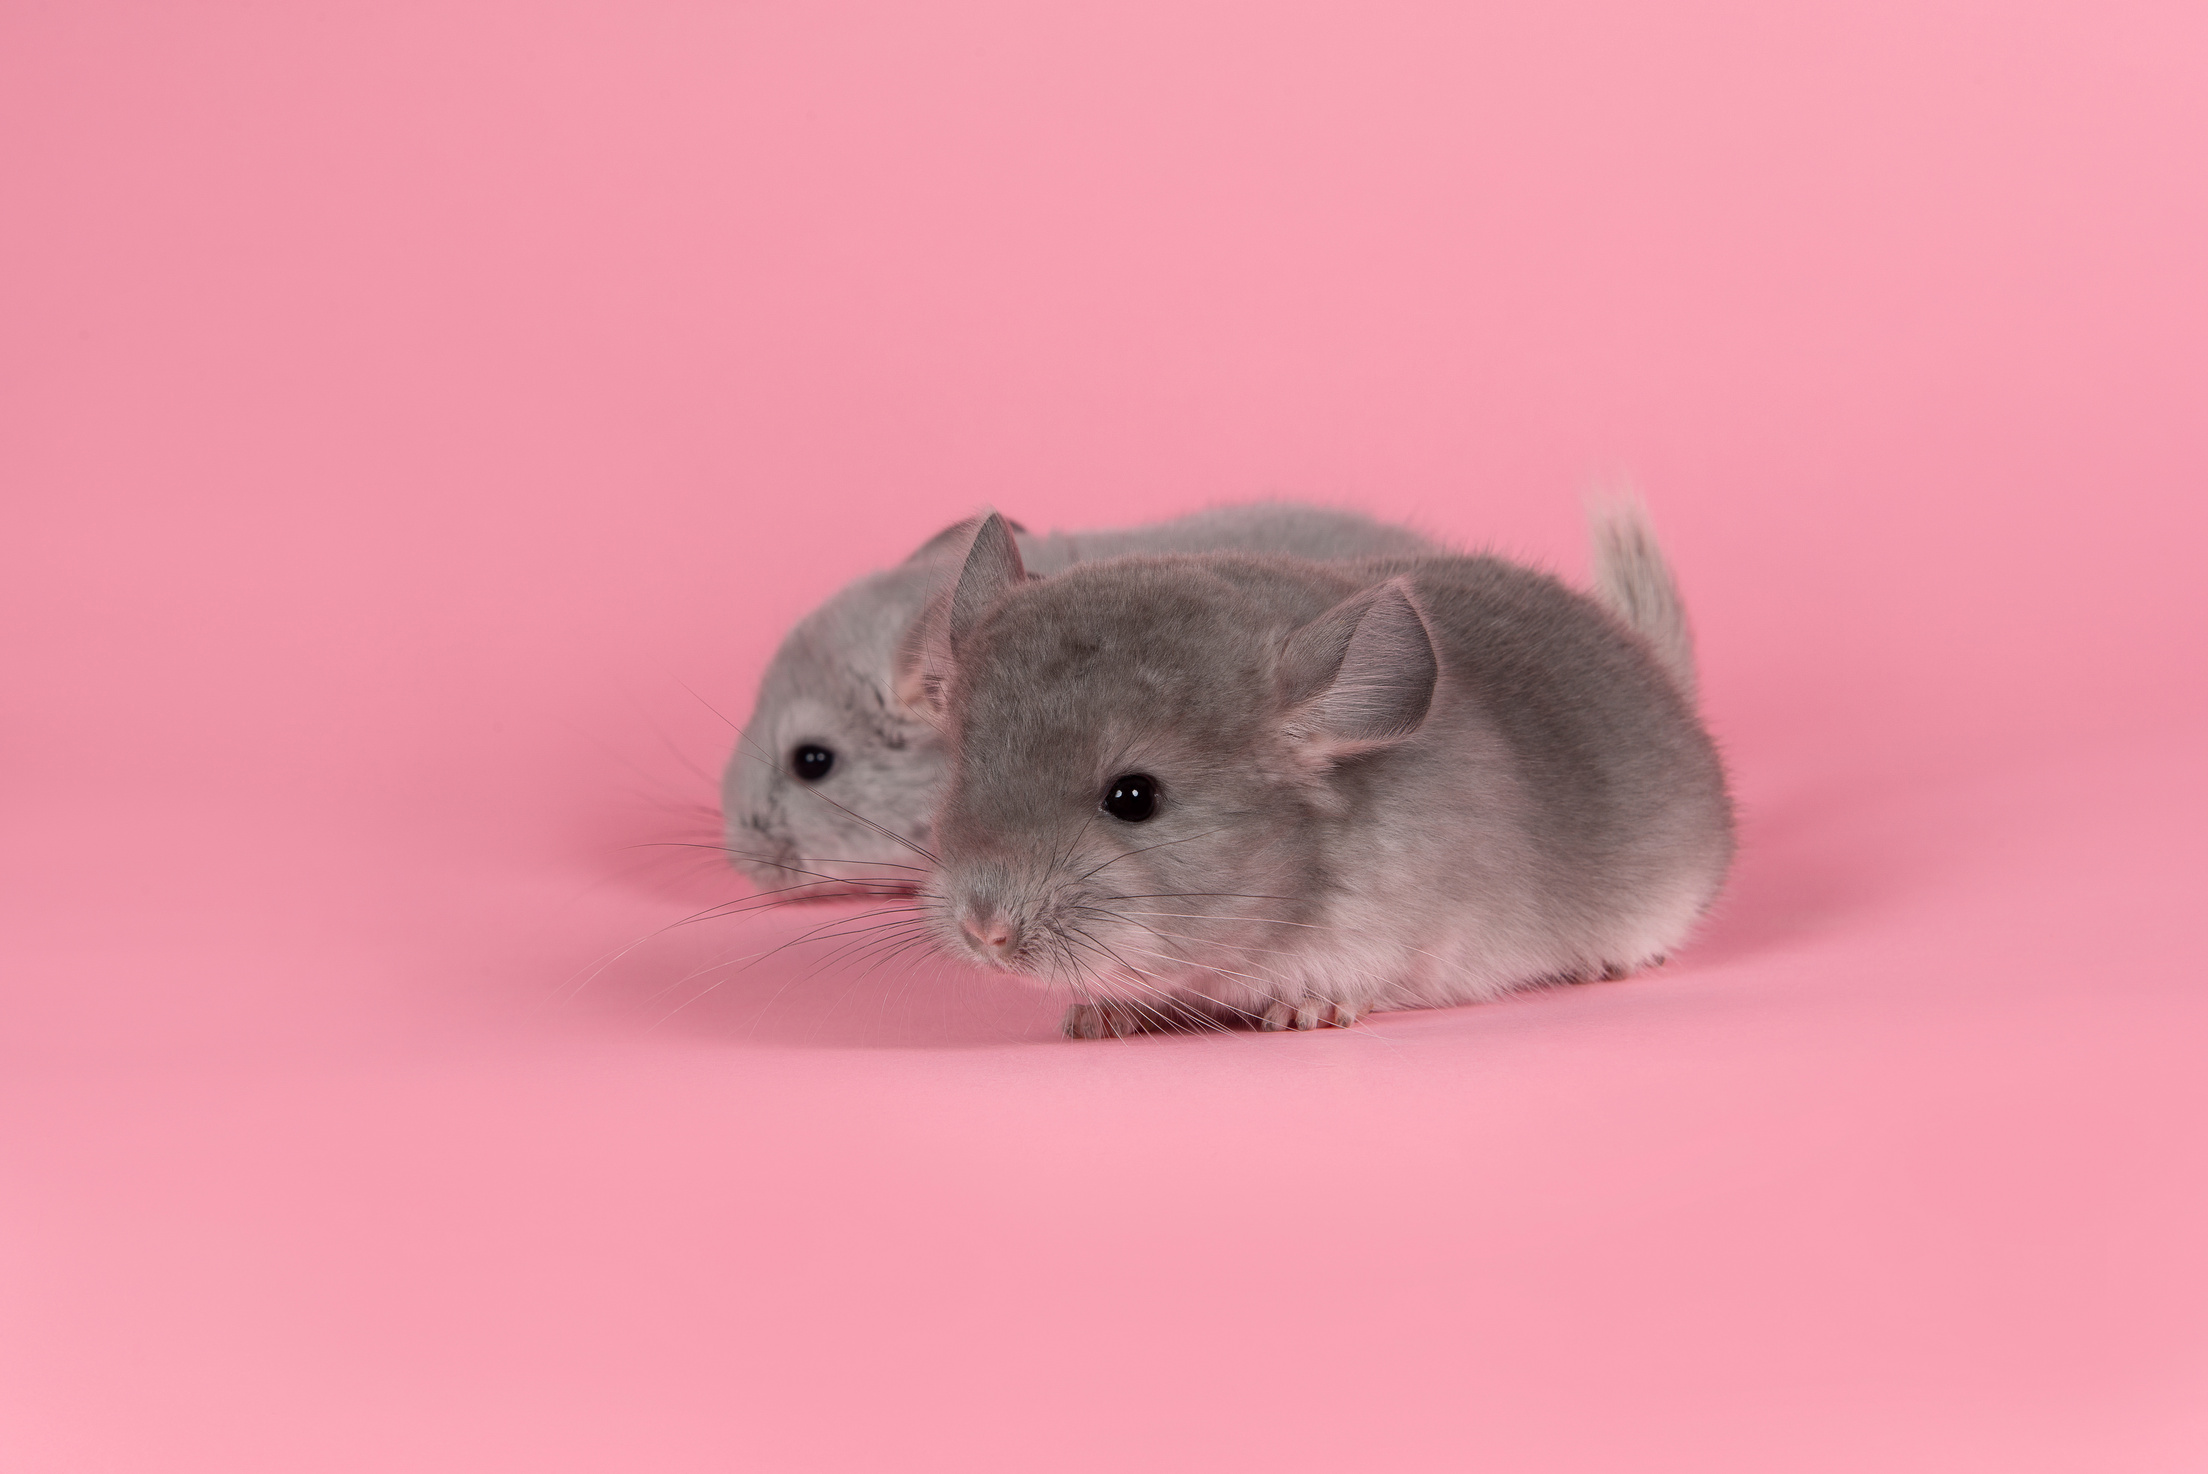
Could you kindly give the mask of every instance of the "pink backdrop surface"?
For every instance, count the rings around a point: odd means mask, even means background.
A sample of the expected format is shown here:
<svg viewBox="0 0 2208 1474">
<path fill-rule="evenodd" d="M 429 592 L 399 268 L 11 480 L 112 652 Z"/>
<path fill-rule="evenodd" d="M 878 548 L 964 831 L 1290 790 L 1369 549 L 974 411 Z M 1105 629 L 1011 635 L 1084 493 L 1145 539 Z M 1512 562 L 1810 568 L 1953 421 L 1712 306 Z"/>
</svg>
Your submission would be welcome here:
<svg viewBox="0 0 2208 1474">
<path fill-rule="evenodd" d="M 2208 10 L 2195 3 L 1294 5 L 16 4 L 1 11 L 0 656 L 0 1460 L 9 1470 L 2195 1470 L 2208 1467 L 2208 1017 L 2202 965 L 2208 429 Z M 811 943 L 743 964 L 834 912 L 667 925 L 743 890 L 700 852 L 648 846 L 711 837 L 712 772 L 778 635 L 811 603 L 986 501 L 1041 527 L 1122 523 L 1273 492 L 1354 505 L 1580 575 L 1578 495 L 1621 474 L 1647 492 L 1699 621 L 1710 715 L 1737 776 L 1745 847 L 1701 943 L 1650 977 L 1312 1035 L 1061 1042 L 1048 1005 L 946 964 L 866 969 Z"/>
</svg>

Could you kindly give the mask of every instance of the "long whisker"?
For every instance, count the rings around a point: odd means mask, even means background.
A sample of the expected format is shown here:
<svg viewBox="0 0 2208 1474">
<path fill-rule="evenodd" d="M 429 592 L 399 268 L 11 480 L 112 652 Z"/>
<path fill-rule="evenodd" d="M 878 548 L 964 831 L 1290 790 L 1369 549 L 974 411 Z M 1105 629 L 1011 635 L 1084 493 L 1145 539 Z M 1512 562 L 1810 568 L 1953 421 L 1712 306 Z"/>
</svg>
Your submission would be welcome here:
<svg viewBox="0 0 2208 1474">
<path fill-rule="evenodd" d="M 1157 911 L 1114 911 L 1110 914 L 1128 917 L 1141 916 L 1182 919 L 1195 919 L 1221 921 L 1232 920 L 1254 921 L 1269 925 L 1293 926 L 1322 930 L 1340 930 L 1331 923 L 1312 923 L 1265 916 L 1243 916 L 1233 913 L 1177 913 Z"/>
<path fill-rule="evenodd" d="M 741 736 L 743 729 L 715 707 L 696 691 L 678 677 L 674 677 L 676 683 L 701 704 L 709 712 L 722 721 Z"/>
<path fill-rule="evenodd" d="M 824 968 L 848 956 L 863 956 L 869 948 L 888 940 L 878 935 L 884 931 L 893 932 L 895 939 L 919 935 L 924 924 L 918 918 L 907 918 L 844 932 L 830 933 L 812 940 L 819 942 L 843 942 L 819 959 L 818 967 Z"/>
<path fill-rule="evenodd" d="M 1117 913 L 1128 916 L 1147 915 L 1212 920 L 1248 920 L 1270 925 L 1290 926 L 1345 935 L 1369 934 L 1362 929 L 1345 927 L 1337 923 L 1301 921 L 1269 916 L 1238 917 L 1225 913 L 1173 913 L 1146 911 Z M 1156 899 L 1198 899 L 1215 896 L 1244 899 L 1270 899 L 1287 900 L 1291 898 L 1242 895 L 1231 893 L 1182 892 L 1178 893 L 1161 893 L 1156 896 L 1110 896 L 1097 898 L 1107 900 Z M 1447 967 L 1449 960 L 1431 951 L 1391 938 L 1390 944 Z"/>
<path fill-rule="evenodd" d="M 626 848 L 645 848 L 668 847 L 697 849 L 721 853 L 731 857 L 751 860 L 777 868 L 809 873 L 754 852 L 740 850 L 721 844 L 679 841 L 647 841 L 631 845 Z M 870 859 L 857 859 L 827 856 L 811 856 L 807 858 L 829 863 L 864 864 L 909 871 L 915 874 L 928 873 L 920 867 Z"/>
<path fill-rule="evenodd" d="M 939 863 L 936 856 L 924 847 L 834 800 L 810 785 L 799 785 L 801 791 L 830 806 L 868 828 L 904 846 L 933 865 Z M 740 734 L 740 739 L 753 749 L 748 753 L 752 758 L 779 772 L 779 764 L 761 752 Z"/>
<path fill-rule="evenodd" d="M 747 912 L 771 910 L 781 906 L 795 904 L 804 899 L 782 893 L 807 888 L 808 882 L 729 902 L 720 903 L 650 930 L 599 960 L 554 996 L 569 998 L 578 996 L 608 967 L 636 948 L 655 938 L 684 927 Z"/>
<path fill-rule="evenodd" d="M 1114 951 L 1078 928 L 1068 928 L 1067 938 L 1109 958 L 1124 975 L 1121 980 L 1158 1001 L 1156 1005 L 1144 1005 L 1145 1011 L 1153 1013 L 1160 1021 L 1169 1024 L 1194 1022 L 1200 1027 L 1210 1027 L 1222 1032 L 1228 1032 L 1223 1022 L 1214 1018 L 1206 1018 L 1202 1012 L 1183 1003 L 1154 975 L 1128 962 Z M 1225 1012 L 1240 1013 L 1237 1009 L 1190 989 L 1188 994 L 1209 1003 Z"/>
<path fill-rule="evenodd" d="M 732 977 L 748 970 L 771 957 L 810 940 L 831 940 L 816 935 L 833 927 L 863 921 L 875 916 L 923 910 L 922 906 L 884 908 L 851 916 L 832 918 L 772 948 L 739 958 L 726 960 L 692 972 L 675 984 L 715 971 L 730 969 L 729 976 L 721 979 L 679 1004 L 658 1022 L 664 1023 L 685 1008 L 714 992 Z M 769 1008 L 793 982 L 802 979 L 786 979 L 768 1001 Z M 654 997 L 664 996 L 674 985 L 660 990 Z M 913 925 L 912 921 L 885 925 Z M 816 968 L 807 978 L 818 973 Z"/>
<path fill-rule="evenodd" d="M 1210 897 L 1298 902 L 1306 898 L 1244 893 L 1202 892 L 1175 892 L 1177 893 L 1116 894 L 1100 897 L 1100 899 L 1119 900 L 1150 899 L 1190 899 Z"/>
<path fill-rule="evenodd" d="M 1167 989 L 1164 980 L 1128 962 L 1115 950 L 1077 924 L 1068 927 L 1069 934 L 1077 935 L 1091 946 L 1101 951 L 1121 967 L 1138 978 L 1147 978 L 1159 985 L 1153 994 L 1169 1001 L 1174 995 Z M 1182 991 L 1227 1013 L 1255 1022 L 1258 1017 L 1243 1009 L 1184 985 Z M 1150 956 L 1177 963 L 1182 960 L 1162 953 L 1144 953 Z"/>
<path fill-rule="evenodd" d="M 897 907 L 859 913 L 855 916 L 835 918 L 807 930 L 762 954 L 751 963 L 747 964 L 747 968 L 766 958 L 806 942 L 818 939 L 817 934 L 830 928 L 914 908 Z"/>
<path fill-rule="evenodd" d="M 1279 981 L 1211 964 L 1202 964 L 1200 970 L 1242 979 L 1266 987 Z M 1192 965 L 1185 960 L 1166 953 L 1140 948 L 1131 948 L 1135 953 L 1184 966 Z"/>
<path fill-rule="evenodd" d="M 693 978 L 726 968 L 740 972 L 782 949 L 777 948 L 720 960 L 694 970 L 651 994 L 653 1000 L 664 996 L 670 991 Z M 871 915 L 887 914 L 897 910 L 918 908 L 884 908 L 880 911 L 848 917 L 838 917 L 819 924 L 800 936 L 781 945 L 788 946 L 804 940 L 813 932 L 848 922 L 862 920 Z M 678 1007 L 676 1011 L 712 991 L 721 984 L 716 983 Z"/>
<path fill-rule="evenodd" d="M 1157 844 L 1126 852 L 1107 860 L 1075 879 L 1074 884 L 1085 882 L 1109 866 L 1155 850 L 1212 836 L 1226 831 L 1227 826 L 1222 826 L 1213 830 L 1172 840 L 1162 841 Z"/>
<path fill-rule="evenodd" d="M 806 895 L 792 895 L 788 892 L 809 890 L 812 882 L 798 882 L 765 893 L 720 903 L 668 924 L 660 930 L 669 930 L 732 916 L 776 909 L 783 906 L 800 904 L 813 898 Z M 879 891 L 858 893 L 872 899 L 905 899 L 911 893 L 901 888 L 885 888 Z"/>
<path fill-rule="evenodd" d="M 1183 914 L 1151 912 L 1124 913 L 1100 907 L 1079 906 L 1075 909 L 1127 922 L 1164 941 L 1185 940 L 1201 944 L 1212 940 L 1195 934 L 1168 931 L 1132 919 L 1136 916 L 1177 916 Z M 1236 952 L 1256 952 L 1274 956 L 1295 957 L 1305 955 L 1292 950 L 1261 947 L 1246 943 L 1235 943 Z M 1213 915 L 1192 915 L 1185 919 L 1224 920 L 1238 920 L 1243 918 L 1224 917 Z M 1369 979 L 1379 976 L 1368 968 L 1358 968 L 1356 973 Z"/>
<path fill-rule="evenodd" d="M 903 937 L 882 938 L 857 951 L 850 959 L 854 963 L 865 960 L 867 964 L 858 976 L 862 978 L 869 976 L 887 962 L 916 948 L 929 945 L 931 940 L 924 928 L 916 928 L 912 933 Z"/>
</svg>

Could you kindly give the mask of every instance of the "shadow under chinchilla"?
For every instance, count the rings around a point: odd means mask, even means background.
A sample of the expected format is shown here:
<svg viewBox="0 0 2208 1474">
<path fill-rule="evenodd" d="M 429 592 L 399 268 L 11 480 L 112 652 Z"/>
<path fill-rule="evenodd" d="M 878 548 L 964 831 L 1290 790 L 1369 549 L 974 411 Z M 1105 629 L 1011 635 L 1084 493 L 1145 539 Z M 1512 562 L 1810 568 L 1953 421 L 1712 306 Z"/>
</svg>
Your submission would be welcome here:
<svg viewBox="0 0 2208 1474">
<path fill-rule="evenodd" d="M 1793 787 L 1766 798 L 1744 798 L 1737 809 L 1738 849 L 1725 889 L 1678 960 L 1693 966 L 1728 965 L 1799 948 L 1856 925 L 1866 916 L 1921 884 L 1925 857 L 1898 835 L 1911 798 L 1908 783 L 1876 783 L 1852 775 Z"/>
</svg>

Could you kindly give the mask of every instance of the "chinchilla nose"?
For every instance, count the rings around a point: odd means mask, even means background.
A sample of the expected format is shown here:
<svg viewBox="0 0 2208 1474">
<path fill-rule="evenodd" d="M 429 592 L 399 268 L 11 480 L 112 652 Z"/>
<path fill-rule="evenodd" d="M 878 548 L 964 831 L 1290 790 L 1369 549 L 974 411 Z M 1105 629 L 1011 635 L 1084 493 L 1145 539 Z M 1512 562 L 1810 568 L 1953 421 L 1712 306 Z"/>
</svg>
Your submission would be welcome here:
<svg viewBox="0 0 2208 1474">
<path fill-rule="evenodd" d="M 961 915 L 959 925 L 968 942 L 979 955 L 998 961 L 1008 961 L 1017 949 L 1021 932 L 1016 923 L 995 913 L 992 908 L 980 906 L 968 909 Z"/>
</svg>

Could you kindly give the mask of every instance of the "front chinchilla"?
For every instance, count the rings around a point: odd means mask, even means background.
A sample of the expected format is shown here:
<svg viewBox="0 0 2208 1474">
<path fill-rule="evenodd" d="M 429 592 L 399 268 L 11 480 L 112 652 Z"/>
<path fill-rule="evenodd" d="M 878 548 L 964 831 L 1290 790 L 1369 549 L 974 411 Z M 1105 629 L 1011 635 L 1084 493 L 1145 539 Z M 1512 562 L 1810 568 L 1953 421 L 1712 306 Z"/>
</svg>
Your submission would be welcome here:
<svg viewBox="0 0 2208 1474">
<path fill-rule="evenodd" d="M 1084 564 L 1034 582 L 1001 518 L 978 527 L 953 590 L 925 615 L 923 694 L 943 730 L 950 775 L 934 825 L 936 868 L 924 891 L 933 933 L 944 950 L 1066 992 L 1068 1034 L 1089 1035 L 1243 1018 L 1276 1029 L 1350 1024 L 1368 1011 L 1471 1003 L 1532 983 L 1624 976 L 1678 947 L 1717 893 L 1733 852 L 1731 809 L 1720 761 L 1694 710 L 1692 657 L 1675 589 L 1641 513 L 1629 506 L 1597 518 L 1596 598 L 1498 558 L 1413 555 L 1328 564 L 1279 555 L 1131 556 Z"/>
</svg>

